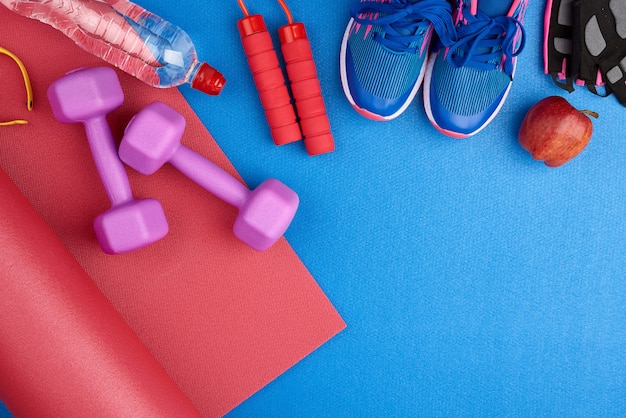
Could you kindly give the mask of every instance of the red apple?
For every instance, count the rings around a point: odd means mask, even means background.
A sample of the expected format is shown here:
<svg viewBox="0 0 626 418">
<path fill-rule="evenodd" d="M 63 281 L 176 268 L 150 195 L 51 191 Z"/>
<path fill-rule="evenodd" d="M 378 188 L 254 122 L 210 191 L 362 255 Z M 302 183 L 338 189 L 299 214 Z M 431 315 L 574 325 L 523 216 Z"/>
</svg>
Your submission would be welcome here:
<svg viewBox="0 0 626 418">
<path fill-rule="evenodd" d="M 593 125 L 589 116 L 598 117 L 597 113 L 585 110 L 579 111 L 564 98 L 559 96 L 549 96 L 535 103 L 528 111 L 522 123 L 518 136 L 519 142 L 523 148 L 530 152 L 533 158 L 537 160 L 543 160 L 548 167 L 558 167 L 569 161 L 579 154 L 587 145 L 592 135 Z"/>
</svg>

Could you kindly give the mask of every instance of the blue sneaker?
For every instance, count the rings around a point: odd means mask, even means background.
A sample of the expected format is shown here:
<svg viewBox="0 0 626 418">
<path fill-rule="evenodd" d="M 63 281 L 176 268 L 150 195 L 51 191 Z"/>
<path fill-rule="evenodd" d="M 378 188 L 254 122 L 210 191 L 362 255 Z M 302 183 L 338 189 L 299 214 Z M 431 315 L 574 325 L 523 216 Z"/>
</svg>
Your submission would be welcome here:
<svg viewBox="0 0 626 418">
<path fill-rule="evenodd" d="M 451 4 L 446 0 L 362 0 L 351 8 L 351 19 L 345 31 L 341 46 L 340 63 L 341 80 L 345 94 L 351 104 L 361 115 L 374 120 L 390 120 L 400 115 L 408 106 L 415 96 L 421 84 L 425 71 L 430 42 L 434 31 L 438 34 L 443 44 L 450 45 L 455 38 Z"/>
<path fill-rule="evenodd" d="M 430 121 L 441 132 L 454 138 L 463 138 L 476 134 L 492 121 L 504 103 L 512 84 L 518 55 L 523 49 L 525 41 L 523 22 L 528 0 L 459 0 L 455 18 L 458 41 L 450 47 L 444 46 L 433 52 L 427 68 L 424 83 L 424 104 L 426 113 Z"/>
</svg>

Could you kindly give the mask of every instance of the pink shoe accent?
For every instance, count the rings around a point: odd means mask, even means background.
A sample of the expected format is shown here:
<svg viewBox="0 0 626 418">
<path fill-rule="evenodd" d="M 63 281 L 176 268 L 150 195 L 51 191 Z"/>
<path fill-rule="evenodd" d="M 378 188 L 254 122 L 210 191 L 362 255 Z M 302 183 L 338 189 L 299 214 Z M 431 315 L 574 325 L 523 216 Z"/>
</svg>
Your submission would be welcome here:
<svg viewBox="0 0 626 418">
<path fill-rule="evenodd" d="M 373 113 L 369 111 L 359 107 L 353 104 L 353 108 L 362 116 L 371 120 L 376 121 L 386 121 L 390 120 L 390 119 Z"/>
</svg>

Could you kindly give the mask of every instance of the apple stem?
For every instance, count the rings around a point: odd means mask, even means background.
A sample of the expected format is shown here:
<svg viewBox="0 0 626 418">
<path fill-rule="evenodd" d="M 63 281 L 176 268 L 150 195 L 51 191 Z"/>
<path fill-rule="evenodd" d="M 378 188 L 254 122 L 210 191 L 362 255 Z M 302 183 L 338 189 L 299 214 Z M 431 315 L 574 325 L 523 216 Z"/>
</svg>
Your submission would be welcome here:
<svg viewBox="0 0 626 418">
<path fill-rule="evenodd" d="M 595 118 L 599 118 L 599 114 L 596 112 L 588 110 L 579 110 L 579 112 Z"/>
</svg>

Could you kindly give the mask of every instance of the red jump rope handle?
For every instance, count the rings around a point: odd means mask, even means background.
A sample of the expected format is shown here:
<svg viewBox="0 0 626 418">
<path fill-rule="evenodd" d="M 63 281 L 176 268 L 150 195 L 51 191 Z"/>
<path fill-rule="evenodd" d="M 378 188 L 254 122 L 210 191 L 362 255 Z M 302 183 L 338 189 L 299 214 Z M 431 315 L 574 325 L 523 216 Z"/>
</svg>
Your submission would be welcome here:
<svg viewBox="0 0 626 418">
<path fill-rule="evenodd" d="M 270 35 L 267 30 L 262 15 L 250 15 L 238 21 L 238 27 L 249 66 L 264 109 L 274 143 L 280 145 L 300 140 L 302 135 L 285 81 Z"/>
<path fill-rule="evenodd" d="M 316 155 L 334 151 L 334 141 L 330 129 L 330 125 L 321 91 L 321 87 L 317 75 L 316 67 L 313 59 L 311 47 L 302 23 L 294 23 L 283 26 L 279 30 L 282 52 L 286 65 L 287 74 L 291 84 L 291 90 L 295 100 L 295 104 L 300 120 L 300 125 L 304 138 L 305 146 L 309 155 Z"/>
</svg>

